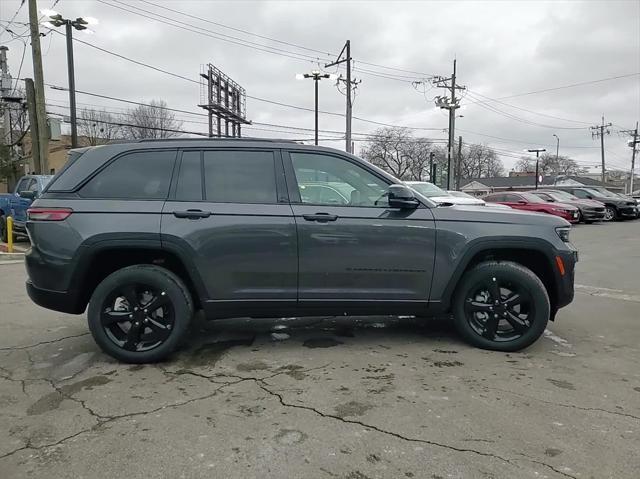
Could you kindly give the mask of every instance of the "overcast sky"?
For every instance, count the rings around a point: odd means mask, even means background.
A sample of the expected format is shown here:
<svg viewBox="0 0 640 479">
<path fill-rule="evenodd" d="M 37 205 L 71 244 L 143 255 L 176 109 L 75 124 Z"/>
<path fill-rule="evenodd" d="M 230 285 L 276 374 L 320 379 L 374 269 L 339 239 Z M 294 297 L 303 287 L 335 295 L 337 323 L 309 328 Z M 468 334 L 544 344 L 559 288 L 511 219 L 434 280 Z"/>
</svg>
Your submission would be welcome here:
<svg viewBox="0 0 640 479">
<path fill-rule="evenodd" d="M 93 36 L 77 34 L 79 38 L 116 53 L 197 80 L 201 64 L 212 62 L 245 87 L 250 96 L 313 109 L 313 81 L 295 79 L 295 74 L 321 68 L 330 57 L 317 51 L 338 54 L 346 39 L 351 39 L 356 78 L 361 79 L 354 105 L 354 116 L 395 125 L 436 130 L 414 130 L 416 137 L 446 138 L 447 114 L 434 106 L 433 97 L 444 92 L 429 85 L 414 87 L 411 81 L 428 79 L 428 75 L 450 76 L 454 57 L 458 64 L 458 84 L 466 86 L 456 130 L 465 142 L 480 142 L 498 148 L 507 169 L 525 148 L 543 147 L 555 153 L 556 133 L 560 138 L 560 152 L 588 166 L 600 163 L 599 142 L 592 139 L 588 126 L 600 123 L 602 114 L 614 125 L 605 140 L 608 166 L 629 169 L 631 152 L 619 130 L 633 128 L 640 115 L 640 1 L 523 1 L 411 2 L 389 1 L 332 2 L 168 1 L 122 1 L 60 0 L 54 8 L 66 17 L 93 16 L 100 20 Z M 201 113 L 199 85 L 142 67 L 75 43 L 76 89 L 137 101 L 164 99 L 172 107 Z M 247 99 L 247 117 L 255 122 L 313 128 L 313 113 Z M 45 82 L 67 87 L 65 37 L 49 33 L 42 41 Z M 330 80 L 320 83 L 320 110 L 344 114 L 345 99 Z M 18 77 L 24 45 L 3 32 L 0 43 L 8 46 L 10 73 Z M 63 113 L 68 102 L 67 92 L 45 89 L 50 111 Z M 246 128 L 245 135 L 312 139 L 312 132 L 277 133 Z M 120 111 L 128 105 L 79 94 L 76 101 Z M 206 118 L 178 113 L 185 130 L 206 131 Z M 344 131 L 344 117 L 320 114 L 320 129 Z M 0 0 L 0 19 L 10 20 L 20 5 L 20 0 Z M 377 125 L 353 119 L 353 131 L 359 133 L 373 132 Z M 525 95 L 532 92 L 618 76 L 622 78 Z M 20 77 L 32 76 L 31 54 L 27 51 Z M 154 17 L 195 31 L 188 31 L 151 19 L 154 13 L 171 19 Z M 27 22 L 27 5 L 22 6 L 15 21 Z M 344 141 L 322 141 L 324 145 L 344 148 Z M 39 8 L 50 8 L 55 0 L 39 1 Z M 26 27 L 16 23 L 9 28 L 21 34 Z M 488 97 L 502 102 L 477 103 Z M 189 17 L 164 9 L 169 8 L 197 17 Z M 321 133 L 323 137 L 337 138 L 337 133 Z M 387 69 L 370 63 L 403 70 Z"/>
</svg>

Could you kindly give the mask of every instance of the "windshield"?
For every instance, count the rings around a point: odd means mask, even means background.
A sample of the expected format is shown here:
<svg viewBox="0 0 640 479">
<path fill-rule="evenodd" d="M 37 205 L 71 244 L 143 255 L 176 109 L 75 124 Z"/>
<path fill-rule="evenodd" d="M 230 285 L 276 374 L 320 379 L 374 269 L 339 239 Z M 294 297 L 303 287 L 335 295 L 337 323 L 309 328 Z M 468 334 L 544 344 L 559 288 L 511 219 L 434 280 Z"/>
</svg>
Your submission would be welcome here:
<svg viewBox="0 0 640 479">
<path fill-rule="evenodd" d="M 619 198 L 619 195 L 616 194 L 604 188 L 591 188 L 588 190 L 594 191 L 598 196 L 602 196 L 612 198 Z"/>
<path fill-rule="evenodd" d="M 530 193 L 519 193 L 525 200 L 531 203 L 545 203 L 546 201 L 534 194 Z"/>
<path fill-rule="evenodd" d="M 468 194 L 460 191 L 456 191 L 452 190 L 454 191 L 447 191 L 448 194 L 452 196 L 464 198 L 476 199 L 478 199 Z"/>
<path fill-rule="evenodd" d="M 567 192 L 559 192 L 553 191 L 555 192 L 546 192 L 546 193 L 557 201 L 568 200 L 572 201 L 576 200 L 580 199 L 579 198 Z"/>
<path fill-rule="evenodd" d="M 427 182 L 417 182 L 415 183 L 407 183 L 411 188 L 415 190 L 419 193 L 427 197 L 445 196 L 449 196 L 447 192 L 432 184 Z"/>
</svg>

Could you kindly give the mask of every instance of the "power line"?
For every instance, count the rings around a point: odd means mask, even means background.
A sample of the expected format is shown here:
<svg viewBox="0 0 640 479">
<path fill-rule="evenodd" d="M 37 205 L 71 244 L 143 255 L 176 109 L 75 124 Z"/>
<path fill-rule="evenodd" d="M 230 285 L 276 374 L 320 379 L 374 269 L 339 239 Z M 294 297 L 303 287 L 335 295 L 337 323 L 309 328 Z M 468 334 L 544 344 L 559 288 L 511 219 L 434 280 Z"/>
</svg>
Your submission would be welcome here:
<svg viewBox="0 0 640 479">
<path fill-rule="evenodd" d="M 546 114 L 509 104 L 501 101 L 481 94 L 473 91 L 467 90 L 468 93 L 473 96 L 480 97 L 493 102 L 499 103 L 505 106 L 527 112 L 537 115 L 569 122 L 585 124 L 585 125 L 589 125 L 592 123 L 582 121 L 569 119 Z M 472 102 L 466 104 L 468 105 L 473 105 L 484 102 L 481 101 L 477 102 Z"/>
<path fill-rule="evenodd" d="M 621 75 L 577 83 L 555 87 L 521 93 L 500 97 L 491 101 L 501 100 L 518 97 L 531 95 L 541 93 L 576 87 L 585 85 L 592 84 L 631 77 L 640 75 L 640 71 L 635 73 L 625 74 Z M 485 101 L 476 101 L 469 104 L 478 103 L 485 103 Z"/>
<path fill-rule="evenodd" d="M 327 52 L 271 37 L 266 36 L 249 31 L 234 27 L 190 14 L 185 12 L 154 3 L 147 0 L 138 0 L 144 3 L 194 19 L 195 19 L 224 28 L 274 42 L 300 49 L 316 53 L 332 58 L 336 56 L 337 53 Z M 365 65 L 411 74 L 415 75 L 428 77 L 433 76 L 432 74 L 383 65 L 359 60 L 358 62 Z"/>
</svg>

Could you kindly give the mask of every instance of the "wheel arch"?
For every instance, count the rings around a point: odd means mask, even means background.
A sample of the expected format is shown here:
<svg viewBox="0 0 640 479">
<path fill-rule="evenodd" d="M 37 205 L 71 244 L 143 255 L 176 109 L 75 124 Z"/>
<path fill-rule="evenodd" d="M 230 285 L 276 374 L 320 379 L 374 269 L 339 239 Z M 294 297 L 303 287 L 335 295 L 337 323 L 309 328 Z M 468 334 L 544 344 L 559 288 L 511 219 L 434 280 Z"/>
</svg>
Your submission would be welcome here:
<svg viewBox="0 0 640 479">
<path fill-rule="evenodd" d="M 482 240 L 470 245 L 455 269 L 445 288 L 441 300 L 441 308 L 449 312 L 454 293 L 464 274 L 476 265 L 484 261 L 512 261 L 528 268 L 542 280 L 550 299 L 552 312 L 551 319 L 553 319 L 557 309 L 558 299 L 558 280 L 556 271 L 554 267 L 555 256 L 554 251 L 547 242 L 541 239 L 529 238 L 531 239 L 515 240 L 510 239 Z"/>
<path fill-rule="evenodd" d="M 191 295 L 195 306 L 199 308 L 206 293 L 201 279 L 191 260 L 178 249 L 172 248 L 163 248 L 160 241 L 150 240 L 133 241 L 129 240 L 125 242 L 116 240 L 114 241 L 104 241 L 88 246 L 81 247 L 81 253 L 77 261 L 78 267 L 71 280 L 71 288 L 77 291 L 77 303 L 76 310 L 84 311 L 97 285 L 110 274 L 125 267 L 140 264 L 149 264 L 163 267 L 177 275 L 186 285 Z"/>
</svg>

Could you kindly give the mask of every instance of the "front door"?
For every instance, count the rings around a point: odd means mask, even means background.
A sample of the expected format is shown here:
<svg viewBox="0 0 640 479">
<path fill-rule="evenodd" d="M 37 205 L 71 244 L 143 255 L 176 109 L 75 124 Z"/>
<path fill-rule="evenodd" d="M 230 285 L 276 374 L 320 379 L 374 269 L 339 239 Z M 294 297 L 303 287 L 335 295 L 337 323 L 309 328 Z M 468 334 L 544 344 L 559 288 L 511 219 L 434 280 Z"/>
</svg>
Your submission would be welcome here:
<svg viewBox="0 0 640 479">
<path fill-rule="evenodd" d="M 188 257 L 191 265 L 197 272 L 202 293 L 212 315 L 223 314 L 226 307 L 238 313 L 246 309 L 247 314 L 265 314 L 269 304 L 295 307 L 297 292 L 297 245 L 296 228 L 286 190 L 279 151 L 259 149 L 247 150 L 235 149 L 198 149 L 181 151 L 177 174 L 170 196 L 163 209 L 161 232 L 163 247 Z"/>
<path fill-rule="evenodd" d="M 426 302 L 429 296 L 435 253 L 435 232 L 433 216 L 428 207 L 406 210 L 389 207 L 386 195 L 389 180 L 349 157 L 326 153 L 291 151 L 284 158 L 292 206 L 298 231 L 299 257 L 299 301 L 302 308 L 308 303 L 327 301 L 341 301 L 347 303 L 394 302 Z"/>
</svg>

